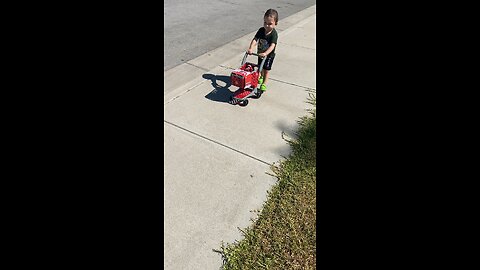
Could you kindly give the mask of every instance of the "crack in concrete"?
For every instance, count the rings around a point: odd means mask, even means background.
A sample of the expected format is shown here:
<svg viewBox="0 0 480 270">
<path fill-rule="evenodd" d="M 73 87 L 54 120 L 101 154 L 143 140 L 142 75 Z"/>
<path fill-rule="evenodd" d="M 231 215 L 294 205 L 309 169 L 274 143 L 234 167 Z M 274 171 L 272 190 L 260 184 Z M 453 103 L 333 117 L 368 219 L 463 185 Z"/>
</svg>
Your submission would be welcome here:
<svg viewBox="0 0 480 270">
<path fill-rule="evenodd" d="M 192 134 L 196 136 L 206 140 L 214 143 L 221 146 L 243 155 L 267 165 L 271 166 L 272 164 L 269 163 L 265 161 L 250 155 L 246 153 L 229 146 L 214 140 L 202 135 L 175 124 L 166 120 L 163 122 L 177 128 Z"/>
</svg>

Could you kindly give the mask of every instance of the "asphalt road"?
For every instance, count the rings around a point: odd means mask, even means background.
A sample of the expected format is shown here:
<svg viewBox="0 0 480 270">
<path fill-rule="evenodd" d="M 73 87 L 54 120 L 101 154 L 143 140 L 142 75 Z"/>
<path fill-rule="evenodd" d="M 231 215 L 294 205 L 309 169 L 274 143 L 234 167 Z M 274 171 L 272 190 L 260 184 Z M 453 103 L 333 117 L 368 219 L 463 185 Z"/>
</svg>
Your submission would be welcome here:
<svg viewBox="0 0 480 270">
<path fill-rule="evenodd" d="M 274 8 L 279 12 L 279 25 L 282 19 L 316 4 L 316 0 L 235 0 L 164 0 L 164 71 L 190 60 L 254 31 L 263 26 L 263 15 L 267 9 Z"/>
</svg>

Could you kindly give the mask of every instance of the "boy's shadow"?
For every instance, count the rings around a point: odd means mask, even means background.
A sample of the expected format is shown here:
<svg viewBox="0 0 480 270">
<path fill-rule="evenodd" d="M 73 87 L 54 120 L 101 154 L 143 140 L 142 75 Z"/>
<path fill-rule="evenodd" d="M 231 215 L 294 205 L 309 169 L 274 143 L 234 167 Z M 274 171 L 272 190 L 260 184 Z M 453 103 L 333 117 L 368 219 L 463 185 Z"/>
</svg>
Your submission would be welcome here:
<svg viewBox="0 0 480 270">
<path fill-rule="evenodd" d="M 233 92 L 231 92 L 229 88 L 232 84 L 229 76 L 219 75 L 215 75 L 206 73 L 202 75 L 203 78 L 211 80 L 211 83 L 214 88 L 210 93 L 205 96 L 205 98 L 218 102 L 223 102 L 228 103 L 230 99 L 230 98 L 233 94 Z"/>
</svg>

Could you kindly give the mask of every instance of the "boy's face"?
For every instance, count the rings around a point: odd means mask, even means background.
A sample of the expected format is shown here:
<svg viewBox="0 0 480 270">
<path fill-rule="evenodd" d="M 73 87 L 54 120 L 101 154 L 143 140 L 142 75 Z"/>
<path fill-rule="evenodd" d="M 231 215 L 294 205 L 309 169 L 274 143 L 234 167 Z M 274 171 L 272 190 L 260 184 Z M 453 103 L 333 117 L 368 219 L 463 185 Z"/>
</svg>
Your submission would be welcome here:
<svg viewBox="0 0 480 270">
<path fill-rule="evenodd" d="M 275 27 L 276 26 L 275 19 L 271 16 L 267 17 L 264 17 L 264 27 L 266 30 L 266 32 L 268 32 L 272 31 Z"/>
</svg>

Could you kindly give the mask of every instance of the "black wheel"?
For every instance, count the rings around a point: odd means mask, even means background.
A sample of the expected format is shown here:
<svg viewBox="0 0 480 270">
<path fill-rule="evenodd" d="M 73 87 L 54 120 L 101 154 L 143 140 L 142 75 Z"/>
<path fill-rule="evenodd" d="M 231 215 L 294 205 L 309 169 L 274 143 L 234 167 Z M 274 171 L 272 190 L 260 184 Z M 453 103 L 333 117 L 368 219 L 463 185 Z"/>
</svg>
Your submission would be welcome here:
<svg viewBox="0 0 480 270">
<path fill-rule="evenodd" d="M 264 91 L 258 90 L 257 91 L 254 95 L 254 96 L 256 99 L 260 98 L 263 92 Z"/>
<path fill-rule="evenodd" d="M 248 105 L 248 100 L 242 100 L 244 101 L 240 101 L 239 104 L 240 106 L 244 107 Z"/>
</svg>

